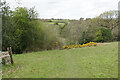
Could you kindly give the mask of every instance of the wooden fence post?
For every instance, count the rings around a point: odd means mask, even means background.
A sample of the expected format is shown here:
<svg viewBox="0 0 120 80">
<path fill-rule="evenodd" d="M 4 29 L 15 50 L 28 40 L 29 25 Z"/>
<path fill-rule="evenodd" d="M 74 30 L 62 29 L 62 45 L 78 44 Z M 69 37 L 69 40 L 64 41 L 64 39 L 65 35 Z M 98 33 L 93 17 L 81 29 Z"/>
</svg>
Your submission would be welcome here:
<svg viewBox="0 0 120 80">
<path fill-rule="evenodd" d="M 12 51 L 11 47 L 8 47 L 7 49 L 10 56 L 11 64 L 15 63 L 13 61 L 12 55 Z"/>
</svg>

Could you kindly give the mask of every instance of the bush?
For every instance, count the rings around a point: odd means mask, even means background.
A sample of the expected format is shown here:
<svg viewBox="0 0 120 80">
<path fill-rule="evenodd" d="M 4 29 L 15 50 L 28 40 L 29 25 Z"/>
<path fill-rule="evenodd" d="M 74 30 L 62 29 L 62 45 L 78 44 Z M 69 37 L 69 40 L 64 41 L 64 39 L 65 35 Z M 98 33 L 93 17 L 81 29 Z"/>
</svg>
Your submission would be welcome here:
<svg viewBox="0 0 120 80">
<path fill-rule="evenodd" d="M 94 41 L 95 37 L 94 32 L 95 34 L 95 30 L 90 27 L 92 26 L 90 26 L 87 31 L 82 33 L 82 35 L 79 40 L 78 39 L 79 44 L 83 44 L 88 43 Z"/>
<path fill-rule="evenodd" d="M 67 49 L 76 48 L 89 47 L 93 46 L 97 46 L 97 43 L 93 42 L 90 42 L 85 44 L 79 45 L 81 44 L 74 45 L 62 46 L 63 49 Z"/>
<path fill-rule="evenodd" d="M 49 20 L 49 22 L 52 22 L 52 20 Z"/>
<path fill-rule="evenodd" d="M 59 22 L 55 22 L 56 25 L 59 25 Z"/>
<path fill-rule="evenodd" d="M 82 35 L 79 40 L 78 39 L 79 44 L 83 44 L 87 43 L 86 39 L 85 32 L 83 32 Z"/>
<path fill-rule="evenodd" d="M 100 28 L 96 34 L 96 36 L 95 41 L 100 42 L 107 42 L 112 40 L 112 34 L 110 29 L 106 28 Z"/>
</svg>

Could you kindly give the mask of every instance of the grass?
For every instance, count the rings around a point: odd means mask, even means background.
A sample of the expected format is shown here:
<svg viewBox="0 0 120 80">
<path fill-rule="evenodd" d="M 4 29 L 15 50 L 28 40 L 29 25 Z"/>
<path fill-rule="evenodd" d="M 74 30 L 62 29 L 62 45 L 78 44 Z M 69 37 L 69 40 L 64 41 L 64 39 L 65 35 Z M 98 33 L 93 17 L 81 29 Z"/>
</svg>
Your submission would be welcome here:
<svg viewBox="0 0 120 80">
<path fill-rule="evenodd" d="M 15 62 L 14 65 L 7 65 L 3 66 L 3 78 L 117 78 L 118 76 L 118 43 L 116 42 L 112 42 L 111 44 L 101 45 L 95 47 L 81 48 L 66 50 L 61 50 L 45 51 L 29 53 L 27 54 L 13 55 L 14 61 Z"/>
<path fill-rule="evenodd" d="M 50 24 L 54 24 L 56 23 L 50 22 L 48 23 Z"/>
</svg>

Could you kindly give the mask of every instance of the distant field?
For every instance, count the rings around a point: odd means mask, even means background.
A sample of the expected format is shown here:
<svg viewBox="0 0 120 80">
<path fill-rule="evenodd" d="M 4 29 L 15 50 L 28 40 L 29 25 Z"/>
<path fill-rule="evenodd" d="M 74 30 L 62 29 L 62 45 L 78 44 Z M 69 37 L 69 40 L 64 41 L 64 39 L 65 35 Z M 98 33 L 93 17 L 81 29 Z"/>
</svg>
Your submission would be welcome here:
<svg viewBox="0 0 120 80">
<path fill-rule="evenodd" d="M 64 26 L 66 22 L 67 23 L 70 21 L 68 20 L 51 20 L 48 22 L 45 23 L 52 24 L 59 25 L 60 26 Z M 56 24 L 57 23 L 59 24 Z"/>
<path fill-rule="evenodd" d="M 15 64 L 12 66 L 13 65 L 9 65 L 3 66 L 3 78 L 117 78 L 118 76 L 118 44 L 117 42 L 113 42 L 109 44 L 104 44 L 94 47 L 81 48 L 66 50 L 59 50 L 45 51 L 30 53 L 17 55 L 13 55 L 14 60 Z"/>
</svg>

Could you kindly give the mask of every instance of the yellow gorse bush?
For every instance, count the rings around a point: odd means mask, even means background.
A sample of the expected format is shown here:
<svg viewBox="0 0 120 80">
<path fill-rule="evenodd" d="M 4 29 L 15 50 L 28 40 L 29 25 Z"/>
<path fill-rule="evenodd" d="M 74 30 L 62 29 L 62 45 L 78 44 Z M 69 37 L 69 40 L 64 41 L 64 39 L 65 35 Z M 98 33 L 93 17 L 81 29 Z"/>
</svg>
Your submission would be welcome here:
<svg viewBox="0 0 120 80">
<path fill-rule="evenodd" d="M 97 43 L 94 42 L 90 42 L 85 44 L 79 45 L 81 44 L 78 45 L 74 45 L 64 46 L 61 48 L 65 49 L 78 48 L 86 47 L 97 46 Z"/>
</svg>

